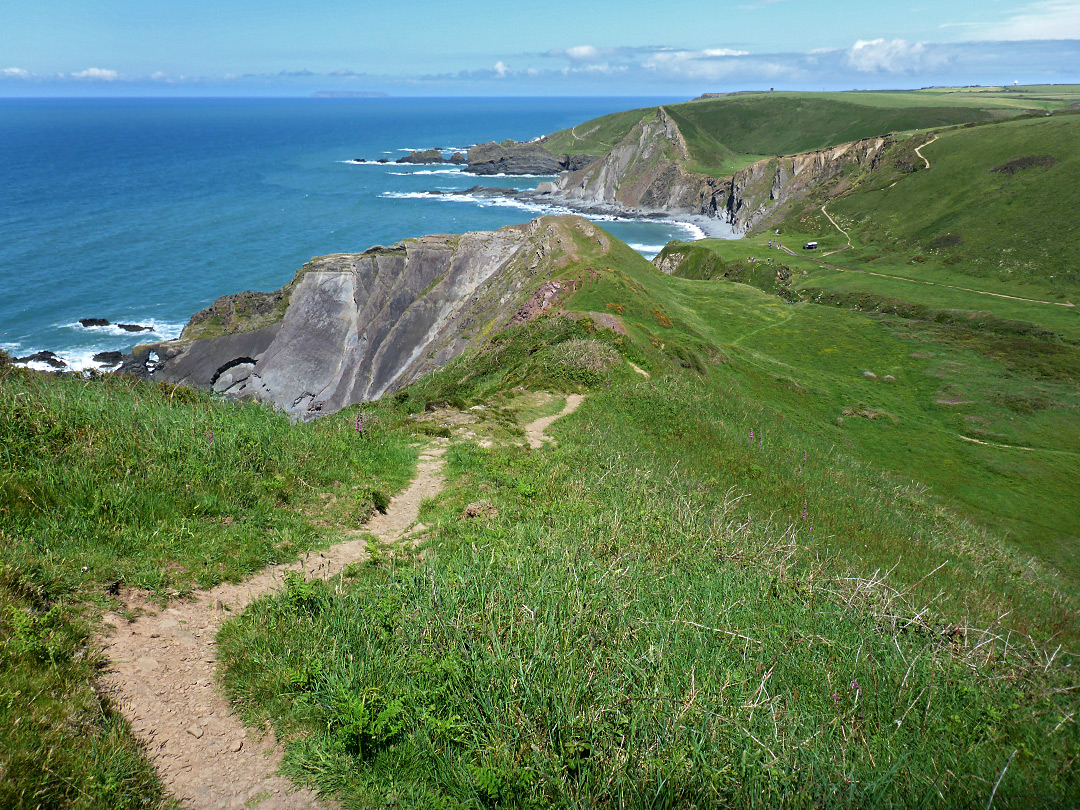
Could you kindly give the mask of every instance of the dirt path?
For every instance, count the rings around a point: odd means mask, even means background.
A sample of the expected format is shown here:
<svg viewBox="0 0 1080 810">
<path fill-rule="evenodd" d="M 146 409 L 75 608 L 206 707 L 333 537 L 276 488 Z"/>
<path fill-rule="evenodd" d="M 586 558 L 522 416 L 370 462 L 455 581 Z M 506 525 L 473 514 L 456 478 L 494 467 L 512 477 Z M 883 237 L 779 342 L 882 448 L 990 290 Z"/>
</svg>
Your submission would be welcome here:
<svg viewBox="0 0 1080 810">
<path fill-rule="evenodd" d="M 852 246 L 850 236 L 845 230 L 841 228 L 827 211 L 826 204 L 821 207 L 822 212 L 833 226 L 846 238 L 846 245 L 838 250 L 825 254 L 826 255 L 831 255 L 841 250 L 850 249 Z"/>
<path fill-rule="evenodd" d="M 525 430 L 530 447 L 536 449 L 542 447 L 545 441 L 550 441 L 550 437 L 546 435 L 545 431 L 555 421 L 575 411 L 585 399 L 584 395 L 578 394 L 572 394 L 567 396 L 564 408 L 558 413 L 554 415 L 540 418 L 526 425 Z"/>
<path fill-rule="evenodd" d="M 271 732 L 260 739 L 250 736 L 219 689 L 215 674 L 217 660 L 214 642 L 217 631 L 227 617 L 239 614 L 251 601 L 280 587 L 286 572 L 303 571 L 309 576 L 331 577 L 349 564 L 365 558 L 363 536 L 308 554 L 295 564 L 270 567 L 241 584 L 224 584 L 131 623 L 112 613 L 104 619 L 119 629 L 103 643 L 111 668 L 104 682 L 148 750 L 164 784 L 185 807 L 207 809 L 257 807 L 261 810 L 323 807 L 311 791 L 302 790 L 276 774 L 283 754 Z M 357 535 L 370 533 L 383 542 L 396 540 L 415 524 L 421 501 L 440 491 L 445 440 L 422 452 L 414 481 L 390 503 L 387 513 L 374 516 Z"/>
<path fill-rule="evenodd" d="M 308 577 L 329 578 L 366 556 L 364 535 L 373 534 L 381 543 L 395 542 L 416 524 L 421 502 L 441 490 L 443 457 L 449 442 L 437 439 L 421 454 L 413 482 L 390 502 L 386 514 L 377 514 L 351 539 L 324 550 L 309 553 L 296 563 L 268 568 L 240 584 L 223 584 L 130 623 L 117 614 L 106 614 L 104 622 L 117 628 L 116 634 L 101 643 L 111 666 L 103 682 L 147 749 L 164 785 L 186 807 L 201 810 L 254 807 L 260 810 L 288 810 L 332 806 L 277 774 L 284 753 L 269 727 L 265 736 L 252 736 L 233 713 L 217 682 L 215 636 L 228 616 L 240 614 L 254 599 L 280 588 L 287 572 L 302 572 Z M 585 396 L 569 395 L 561 413 L 530 422 L 525 429 L 531 446 L 540 447 L 548 438 L 544 431 L 557 419 L 576 410 Z"/>
<path fill-rule="evenodd" d="M 930 169 L 931 165 L 928 159 L 922 154 L 921 150 L 938 140 L 939 136 L 936 135 L 925 143 L 914 149 L 915 154 L 919 157 L 924 160 L 925 166 L 926 169 Z"/>
<path fill-rule="evenodd" d="M 631 361 L 627 360 L 627 362 L 634 371 L 647 379 L 651 377 L 650 373 L 646 371 Z"/>
<path fill-rule="evenodd" d="M 1029 452 L 1037 452 L 1054 454 L 1075 456 L 1080 455 L 1073 451 L 1025 446 L 988 442 L 970 437 L 962 434 L 957 434 L 962 440 L 979 445 L 989 447 Z"/>
</svg>

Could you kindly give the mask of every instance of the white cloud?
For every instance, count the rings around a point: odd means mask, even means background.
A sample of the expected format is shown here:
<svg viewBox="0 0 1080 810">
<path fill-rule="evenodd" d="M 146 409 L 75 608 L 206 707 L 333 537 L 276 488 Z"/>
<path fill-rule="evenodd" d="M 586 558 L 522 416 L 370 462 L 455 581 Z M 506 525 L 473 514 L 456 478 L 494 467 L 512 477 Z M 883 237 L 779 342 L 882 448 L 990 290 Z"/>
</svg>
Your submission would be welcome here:
<svg viewBox="0 0 1080 810">
<path fill-rule="evenodd" d="M 23 79 L 30 78 L 32 74 L 28 71 L 24 69 L 15 67 L 13 67 L 0 70 L 0 76 L 7 78 L 14 78 Z"/>
<path fill-rule="evenodd" d="M 718 48 L 698 51 L 685 50 L 662 51 L 654 53 L 640 64 L 643 68 L 659 75 L 684 78 L 715 80 L 725 78 L 746 70 L 749 52 Z M 778 66 L 754 60 L 754 70 L 772 73 L 782 69 Z"/>
<path fill-rule="evenodd" d="M 1028 4 L 1023 11 L 1014 15 L 1000 24 L 988 26 L 974 34 L 976 38 L 984 40 L 1012 41 L 1025 40 L 1057 40 L 1080 39 L 1080 3 L 1075 0 L 1041 0 Z"/>
<path fill-rule="evenodd" d="M 590 45 L 575 46 L 565 49 L 564 54 L 567 58 L 576 61 L 586 61 L 595 60 L 600 54 L 600 50 L 594 46 Z"/>
<path fill-rule="evenodd" d="M 735 50 L 726 48 L 717 48 L 713 49 L 706 49 L 700 52 L 703 57 L 720 57 L 743 56 L 749 55 L 748 51 Z"/>
<path fill-rule="evenodd" d="M 495 63 L 494 68 L 495 73 L 497 77 L 502 78 L 506 76 L 510 71 L 509 67 L 505 63 L 500 60 Z"/>
<path fill-rule="evenodd" d="M 114 70 L 104 69 L 93 67 L 82 71 L 71 73 L 70 76 L 76 79 L 83 79 L 101 81 L 116 81 L 119 77 L 119 73 Z"/>
<path fill-rule="evenodd" d="M 848 63 L 858 71 L 870 73 L 875 72 L 901 73 L 915 70 L 923 65 L 926 54 L 926 46 L 921 43 L 912 43 L 899 39 L 888 41 L 880 38 L 873 40 L 858 40 L 848 54 Z"/>
</svg>

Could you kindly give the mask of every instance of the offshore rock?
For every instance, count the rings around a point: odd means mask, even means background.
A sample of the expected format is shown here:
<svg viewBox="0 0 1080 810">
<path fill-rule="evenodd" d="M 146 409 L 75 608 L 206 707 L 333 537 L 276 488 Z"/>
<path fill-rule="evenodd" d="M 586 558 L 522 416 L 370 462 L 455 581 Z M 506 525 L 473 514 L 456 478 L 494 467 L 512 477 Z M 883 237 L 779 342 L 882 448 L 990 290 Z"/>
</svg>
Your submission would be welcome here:
<svg viewBox="0 0 1080 810">
<path fill-rule="evenodd" d="M 53 352 L 46 350 L 22 357 L 16 358 L 14 362 L 23 363 L 37 362 L 46 364 L 55 369 L 65 368 L 68 365 Z"/>
<path fill-rule="evenodd" d="M 304 266 L 289 285 L 275 293 L 244 293 L 219 299 L 209 308 L 195 315 L 178 340 L 138 346 L 125 360 L 120 371 L 213 390 L 231 398 L 254 398 L 274 404 L 298 419 L 309 419 L 359 402 L 377 399 L 453 359 L 491 331 L 506 326 L 524 303 L 551 275 L 575 259 L 575 245 L 584 238 L 610 250 L 610 241 L 598 228 L 578 217 L 546 217 L 534 222 L 493 231 L 408 239 L 391 247 L 374 247 L 363 253 L 317 257 Z"/>
<path fill-rule="evenodd" d="M 412 151 L 409 155 L 399 158 L 396 162 L 402 164 L 437 164 L 447 162 L 439 149 L 434 148 L 426 150 L 418 150 Z"/>
<path fill-rule="evenodd" d="M 511 175 L 556 175 L 565 171 L 575 171 L 597 160 L 597 156 L 570 154 L 553 154 L 537 142 L 522 143 L 511 141 L 500 143 L 490 142 L 471 147 L 468 151 L 468 172 L 480 175 L 506 174 Z"/>
<path fill-rule="evenodd" d="M 101 352 L 94 354 L 92 358 L 94 362 L 97 362 L 109 366 L 119 365 L 123 360 L 123 352 L 115 350 Z"/>
</svg>

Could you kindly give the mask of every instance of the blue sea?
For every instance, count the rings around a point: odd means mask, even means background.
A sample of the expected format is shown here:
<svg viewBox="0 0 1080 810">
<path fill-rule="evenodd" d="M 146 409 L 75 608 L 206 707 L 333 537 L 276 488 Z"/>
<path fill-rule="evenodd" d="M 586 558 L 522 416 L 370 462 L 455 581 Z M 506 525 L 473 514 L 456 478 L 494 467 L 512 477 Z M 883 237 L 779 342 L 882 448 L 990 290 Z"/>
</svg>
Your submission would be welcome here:
<svg viewBox="0 0 1080 810">
<path fill-rule="evenodd" d="M 423 147 L 458 151 L 487 140 L 527 140 L 609 112 L 667 102 L 669 98 L 411 99 L 0 99 L 0 346 L 16 355 L 53 350 L 77 370 L 93 367 L 92 354 L 179 335 L 190 315 L 226 293 L 281 288 L 311 256 L 362 250 L 413 236 L 494 228 L 531 219 L 546 211 L 512 201 L 427 195 L 422 192 L 464 190 L 478 184 L 531 188 L 546 178 L 477 178 L 455 167 L 378 164 Z M 651 256 L 669 239 L 695 237 L 692 227 L 652 221 L 604 221 L 602 227 Z M 77 320 L 91 317 L 150 326 L 152 333 L 130 334 L 114 326 L 84 328 Z"/>
</svg>

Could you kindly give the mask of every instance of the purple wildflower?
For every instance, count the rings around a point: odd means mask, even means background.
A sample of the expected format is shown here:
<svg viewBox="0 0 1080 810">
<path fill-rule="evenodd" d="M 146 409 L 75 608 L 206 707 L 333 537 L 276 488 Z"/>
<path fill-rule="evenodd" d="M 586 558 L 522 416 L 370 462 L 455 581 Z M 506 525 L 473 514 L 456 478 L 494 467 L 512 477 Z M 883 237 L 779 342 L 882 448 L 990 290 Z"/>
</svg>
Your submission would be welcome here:
<svg viewBox="0 0 1080 810">
<path fill-rule="evenodd" d="M 214 437 L 212 429 L 206 431 L 204 435 L 208 445 L 212 445 Z"/>
</svg>

